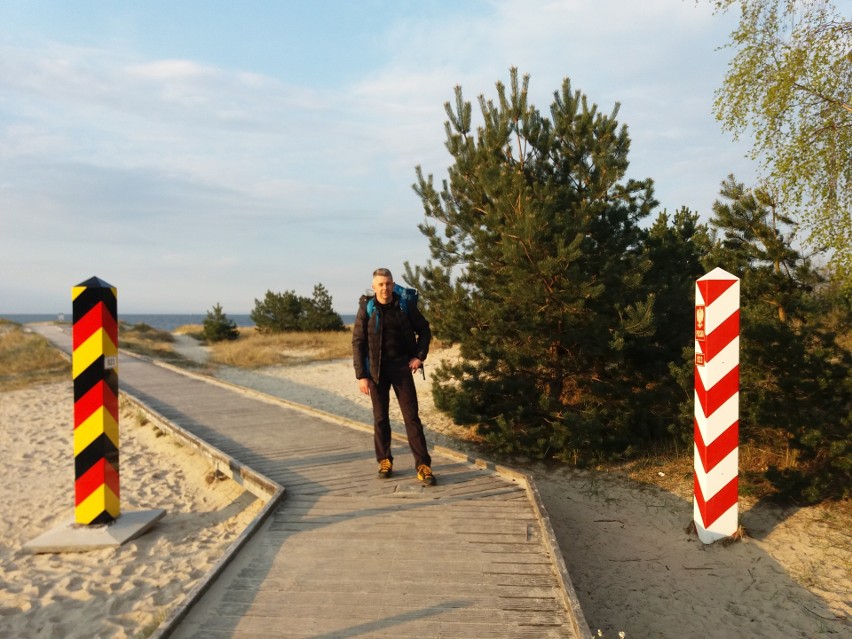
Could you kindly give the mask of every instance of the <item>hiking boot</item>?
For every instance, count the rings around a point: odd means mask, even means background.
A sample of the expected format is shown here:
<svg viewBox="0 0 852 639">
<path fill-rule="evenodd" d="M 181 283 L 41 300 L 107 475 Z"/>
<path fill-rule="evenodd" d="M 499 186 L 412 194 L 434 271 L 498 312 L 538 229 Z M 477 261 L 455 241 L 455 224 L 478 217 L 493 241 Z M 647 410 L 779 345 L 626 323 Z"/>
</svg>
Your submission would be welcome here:
<svg viewBox="0 0 852 639">
<path fill-rule="evenodd" d="M 417 478 L 426 485 L 436 485 L 436 480 L 431 469 L 428 465 L 423 464 L 418 467 L 417 474 Z"/>
<path fill-rule="evenodd" d="M 386 458 L 380 461 L 379 464 L 378 476 L 383 479 L 388 478 L 392 476 L 393 470 L 392 472 L 393 465 L 391 460 Z"/>
</svg>

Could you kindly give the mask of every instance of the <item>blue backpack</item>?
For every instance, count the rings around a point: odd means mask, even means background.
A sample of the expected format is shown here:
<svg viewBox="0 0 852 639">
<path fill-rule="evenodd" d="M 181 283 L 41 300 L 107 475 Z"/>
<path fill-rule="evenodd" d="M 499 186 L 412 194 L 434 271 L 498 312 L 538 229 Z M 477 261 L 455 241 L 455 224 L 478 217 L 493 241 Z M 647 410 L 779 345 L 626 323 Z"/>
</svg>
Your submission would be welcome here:
<svg viewBox="0 0 852 639">
<path fill-rule="evenodd" d="M 410 314 L 410 306 L 415 306 L 418 301 L 418 293 L 415 289 L 404 287 L 397 283 L 394 283 L 393 292 L 399 297 L 402 310 L 408 315 Z M 366 309 L 368 319 L 370 319 L 376 310 L 376 299 L 374 295 L 367 303 Z"/>
</svg>

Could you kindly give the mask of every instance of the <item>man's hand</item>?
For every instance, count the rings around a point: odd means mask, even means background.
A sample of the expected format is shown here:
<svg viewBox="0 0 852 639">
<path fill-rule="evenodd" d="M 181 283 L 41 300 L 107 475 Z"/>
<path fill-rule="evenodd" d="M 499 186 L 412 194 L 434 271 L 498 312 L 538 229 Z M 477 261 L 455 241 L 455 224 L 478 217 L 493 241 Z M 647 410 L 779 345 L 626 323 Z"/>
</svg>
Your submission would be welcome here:
<svg viewBox="0 0 852 639">
<path fill-rule="evenodd" d="M 368 395 L 370 394 L 373 383 L 369 378 L 362 378 L 358 380 L 359 382 L 359 389 L 361 393 Z"/>
<path fill-rule="evenodd" d="M 422 361 L 416 357 L 409 360 L 408 366 L 412 373 L 416 373 L 418 369 L 422 366 Z"/>
</svg>

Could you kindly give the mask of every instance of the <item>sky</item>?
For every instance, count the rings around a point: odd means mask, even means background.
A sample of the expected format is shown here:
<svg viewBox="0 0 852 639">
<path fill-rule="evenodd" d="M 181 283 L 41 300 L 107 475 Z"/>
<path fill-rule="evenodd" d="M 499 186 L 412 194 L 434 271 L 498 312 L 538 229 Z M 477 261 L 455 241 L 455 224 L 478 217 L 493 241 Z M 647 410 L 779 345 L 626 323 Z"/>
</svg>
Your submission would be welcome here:
<svg viewBox="0 0 852 639">
<path fill-rule="evenodd" d="M 737 15 L 714 15 L 710 3 L 691 0 L 354 0 L 273 1 L 249 0 L 118 1 L 5 0 L 0 5 L 0 313 L 71 313 L 71 288 L 95 275 L 118 289 L 118 313 L 204 313 L 219 303 L 227 315 L 249 313 L 268 290 L 310 297 L 315 283 L 325 285 L 339 314 L 353 314 L 376 266 L 388 267 L 401 280 L 404 262 L 423 266 L 429 258 L 427 240 L 416 227 L 425 220 L 422 205 L 412 186 L 417 165 L 441 183 L 452 160 L 445 147 L 445 105 L 459 84 L 477 114 L 477 96 L 496 97 L 495 82 L 508 83 L 511 66 L 530 76 L 530 101 L 546 114 L 565 77 L 607 114 L 620 102 L 618 118 L 632 137 L 628 178 L 653 178 L 660 210 L 687 207 L 708 217 L 723 179 L 731 172 L 748 185 L 756 173 L 745 141 L 734 141 L 712 116 L 712 103 L 733 53 L 724 47 Z"/>
</svg>

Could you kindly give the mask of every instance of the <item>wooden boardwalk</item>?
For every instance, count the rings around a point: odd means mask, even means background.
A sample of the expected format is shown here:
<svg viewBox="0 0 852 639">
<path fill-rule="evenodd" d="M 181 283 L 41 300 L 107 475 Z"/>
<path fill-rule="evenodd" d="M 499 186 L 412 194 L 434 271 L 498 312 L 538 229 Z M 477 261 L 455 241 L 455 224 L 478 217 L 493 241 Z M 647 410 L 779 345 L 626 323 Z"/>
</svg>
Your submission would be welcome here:
<svg viewBox="0 0 852 639">
<path fill-rule="evenodd" d="M 121 389 L 175 425 L 284 487 L 285 496 L 186 612 L 174 617 L 157 634 L 176 638 L 393 637 L 530 637 L 588 637 L 588 631 L 537 493 L 524 475 L 500 471 L 443 449 L 433 450 L 433 466 L 439 485 L 425 488 L 418 483 L 406 443 L 395 442 L 395 476 L 384 481 L 377 478 L 370 430 L 349 427 L 343 422 L 249 394 L 122 354 L 119 372 Z M 37 329 L 67 352 L 71 339 L 54 327 Z"/>
</svg>

